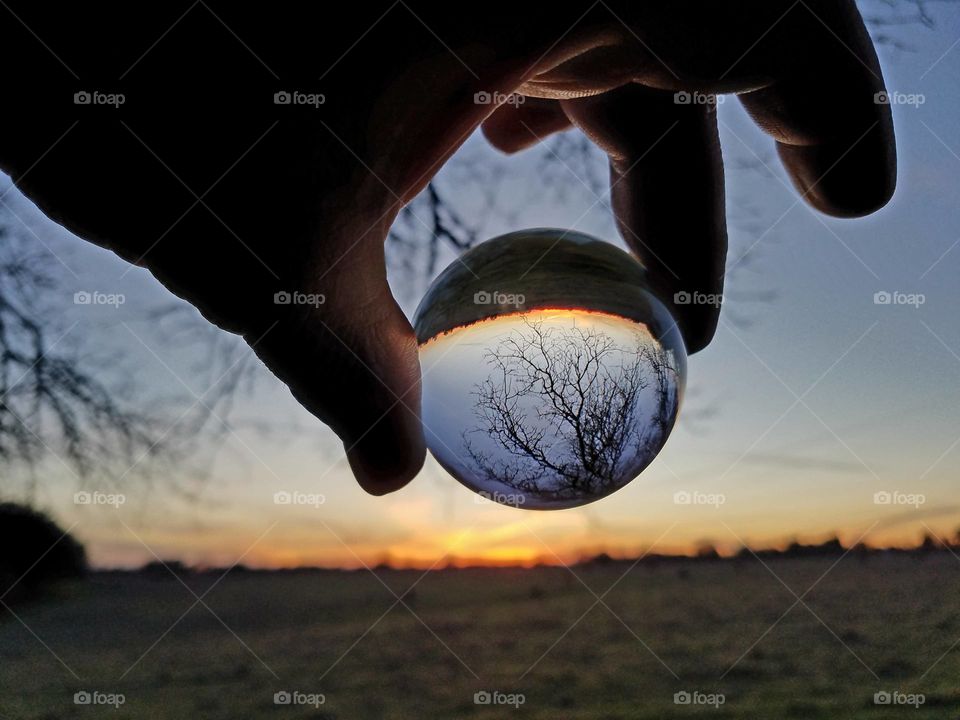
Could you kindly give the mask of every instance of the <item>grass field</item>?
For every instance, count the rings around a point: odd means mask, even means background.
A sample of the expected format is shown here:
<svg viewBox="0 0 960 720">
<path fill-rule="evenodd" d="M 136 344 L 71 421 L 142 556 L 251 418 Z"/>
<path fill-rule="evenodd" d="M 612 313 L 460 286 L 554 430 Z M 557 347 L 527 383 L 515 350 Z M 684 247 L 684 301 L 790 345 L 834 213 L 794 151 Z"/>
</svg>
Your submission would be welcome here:
<svg viewBox="0 0 960 720">
<path fill-rule="evenodd" d="M 960 712 L 960 562 L 947 552 L 922 557 L 898 556 L 837 559 L 791 559 L 695 562 L 666 561 L 651 565 L 604 564 L 566 568 L 478 569 L 426 573 L 386 570 L 376 572 L 230 573 L 204 596 L 217 576 L 202 574 L 185 578 L 202 603 L 173 577 L 102 573 L 43 602 L 0 610 L 0 718 L 487 718 L 612 719 L 709 717 L 720 718 L 956 718 Z M 122 693 L 120 707 L 74 704 L 75 692 Z M 875 692 L 922 693 L 923 705 L 875 705 Z M 323 695 L 322 705 L 275 705 L 273 694 L 284 691 Z M 474 694 L 483 691 L 523 695 L 522 706 L 475 704 Z M 700 693 L 715 704 L 676 704 L 677 692 Z M 417 583 L 401 605 L 385 585 L 400 595 Z"/>
</svg>

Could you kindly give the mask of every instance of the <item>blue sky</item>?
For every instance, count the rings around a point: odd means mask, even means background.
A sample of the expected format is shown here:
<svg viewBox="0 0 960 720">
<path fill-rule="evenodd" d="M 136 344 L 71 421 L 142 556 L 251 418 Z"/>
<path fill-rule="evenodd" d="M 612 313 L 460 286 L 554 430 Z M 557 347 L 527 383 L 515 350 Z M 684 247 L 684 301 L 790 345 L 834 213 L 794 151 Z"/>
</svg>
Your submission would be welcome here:
<svg viewBox="0 0 960 720">
<path fill-rule="evenodd" d="M 909 51 L 880 47 L 884 72 L 890 91 L 923 96 L 922 104 L 893 106 L 899 153 L 898 191 L 889 206 L 866 220 L 832 220 L 800 204 L 777 162 L 771 141 L 753 127 L 732 97 L 718 106 L 727 175 L 732 257 L 727 292 L 730 301 L 713 344 L 690 360 L 687 395 L 679 426 L 659 458 L 634 483 L 610 498 L 585 508 L 545 514 L 482 505 L 431 461 L 410 487 L 382 499 L 365 495 L 351 479 L 336 438 L 295 404 L 283 387 L 263 370 L 254 391 L 243 395 L 236 411 L 237 429 L 219 450 L 196 502 L 132 486 L 121 510 L 76 507 L 71 501 L 76 482 L 51 462 L 39 500 L 88 542 L 93 560 L 103 564 L 137 564 L 149 556 L 141 540 L 162 555 L 210 563 L 231 562 L 257 541 L 245 559 L 256 564 L 355 564 L 390 556 L 429 564 L 446 553 L 495 561 L 572 555 L 595 548 L 630 553 L 655 543 L 658 550 L 687 550 L 701 539 L 732 547 L 743 541 L 766 545 L 794 537 L 817 539 L 839 530 L 843 539 L 905 544 L 929 530 L 951 534 L 960 524 L 956 489 L 960 464 L 960 226 L 960 109 L 955 80 L 960 74 L 960 13 L 949 4 L 933 5 L 936 29 L 910 25 L 892 29 Z M 61 301 L 71 343 L 118 350 L 132 370 L 138 393 L 145 401 L 183 380 L 199 393 L 205 389 L 191 371 L 188 353 L 156 344 L 142 318 L 143 310 L 173 300 L 148 274 L 80 241 L 47 219 L 14 190 L 4 201 L 49 249 L 65 280 Z M 510 214 L 488 216 L 484 231 L 489 236 L 529 226 L 571 227 L 618 243 L 608 209 L 578 180 L 575 166 L 565 199 L 546 192 Z M 479 158 L 506 173 L 500 191 L 505 198 L 523 197 L 541 181 L 536 152 L 504 159 L 477 136 L 471 138 L 457 156 Z M 90 312 L 69 302 L 76 288 L 125 293 L 128 302 L 119 310 Z M 271 499 L 277 490 L 299 490 L 325 496 L 319 507 L 276 506 Z M 295 426 L 281 441 L 259 435 L 239 422 L 247 416 Z M 874 304 L 877 292 L 923 295 L 923 305 Z M 411 315 L 424 288 L 397 282 L 398 294 Z M 717 503 L 677 504 L 678 491 L 715 499 Z M 456 188 L 456 160 L 440 176 Z M 904 504 L 896 492 L 923 496 L 923 504 Z M 877 492 L 894 493 L 892 504 L 875 503 Z M 462 208 L 479 207 L 476 197 L 458 197 Z"/>
</svg>

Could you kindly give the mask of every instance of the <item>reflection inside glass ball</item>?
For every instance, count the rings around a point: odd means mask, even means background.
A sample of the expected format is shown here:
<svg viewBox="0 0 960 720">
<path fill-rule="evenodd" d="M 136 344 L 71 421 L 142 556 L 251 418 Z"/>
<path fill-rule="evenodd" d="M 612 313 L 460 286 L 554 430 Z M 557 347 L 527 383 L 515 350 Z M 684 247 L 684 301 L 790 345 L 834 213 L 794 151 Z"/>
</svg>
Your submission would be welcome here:
<svg viewBox="0 0 960 720">
<path fill-rule="evenodd" d="M 439 463 L 460 482 L 492 501 L 528 509 L 557 509 L 587 504 L 618 490 L 639 475 L 663 447 L 674 424 L 684 389 L 686 357 L 678 329 L 666 309 L 647 288 L 644 270 L 636 260 L 611 245 L 582 235 L 554 230 L 516 232 L 484 243 L 461 257 L 437 279 L 418 309 L 415 324 L 420 345 L 423 386 L 422 415 L 428 446 Z"/>
</svg>

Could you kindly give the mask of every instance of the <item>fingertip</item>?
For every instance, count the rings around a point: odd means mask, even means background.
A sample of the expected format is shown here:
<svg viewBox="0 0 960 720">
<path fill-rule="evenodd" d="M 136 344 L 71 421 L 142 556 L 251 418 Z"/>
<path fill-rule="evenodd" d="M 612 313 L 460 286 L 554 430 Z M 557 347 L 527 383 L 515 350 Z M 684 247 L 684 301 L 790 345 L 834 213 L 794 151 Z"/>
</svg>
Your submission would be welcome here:
<svg viewBox="0 0 960 720">
<path fill-rule="evenodd" d="M 481 124 L 481 131 L 488 142 L 495 148 L 507 154 L 513 154 L 537 144 L 550 135 L 568 129 L 572 124 L 557 101 L 513 95 L 512 98 L 523 98 L 523 102 L 510 102 L 502 105 Z"/>
<path fill-rule="evenodd" d="M 536 143 L 536 139 L 531 137 L 524 138 L 516 133 L 513 129 L 505 127 L 502 123 L 491 119 L 481 124 L 481 131 L 484 137 L 491 146 L 501 152 L 509 155 L 520 151 Z"/>
<path fill-rule="evenodd" d="M 688 317 L 679 322 L 681 333 L 684 339 L 688 355 L 694 354 L 706 348 L 714 337 L 719 321 L 720 307 L 699 312 L 693 317 Z"/>
<path fill-rule="evenodd" d="M 412 480 L 422 467 L 426 452 L 420 416 L 420 367 L 414 330 L 392 298 L 376 303 L 348 302 L 342 293 L 330 294 L 330 303 L 321 303 L 322 311 L 298 305 L 281 305 L 286 311 L 261 341 L 251 343 L 258 355 L 277 376 L 287 384 L 294 398 L 307 410 L 331 427 L 343 443 L 351 469 L 359 484 L 370 494 L 381 495 L 398 490 Z"/>
<path fill-rule="evenodd" d="M 687 354 L 691 355 L 706 348 L 712 340 L 718 326 L 722 300 L 722 286 L 713 286 L 717 300 L 713 303 L 696 304 L 679 302 L 677 299 L 690 292 L 678 285 L 665 283 L 660 287 L 654 287 L 655 293 L 669 310 L 682 336 Z M 705 283 L 700 287 L 708 287 Z"/>
<path fill-rule="evenodd" d="M 345 442 L 346 454 L 352 471 L 360 487 L 371 495 L 380 496 L 394 492 L 404 487 L 418 475 L 425 461 L 426 450 L 422 430 L 415 430 L 406 423 L 404 427 L 397 428 L 395 423 L 384 421 L 358 440 L 351 443 Z"/>
<path fill-rule="evenodd" d="M 892 139 L 875 128 L 869 132 L 856 144 L 838 143 L 810 146 L 795 146 L 778 144 L 778 152 L 794 183 L 804 200 L 822 213 L 841 218 L 853 218 L 866 216 L 884 207 L 895 194 L 897 176 L 895 151 Z"/>
</svg>

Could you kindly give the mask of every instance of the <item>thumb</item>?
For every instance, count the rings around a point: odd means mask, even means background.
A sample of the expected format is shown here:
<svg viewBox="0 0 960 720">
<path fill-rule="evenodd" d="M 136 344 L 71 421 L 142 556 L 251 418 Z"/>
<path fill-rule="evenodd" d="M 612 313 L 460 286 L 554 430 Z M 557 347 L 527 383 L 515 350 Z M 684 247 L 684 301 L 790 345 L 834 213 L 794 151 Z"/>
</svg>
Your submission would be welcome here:
<svg viewBox="0 0 960 720">
<path fill-rule="evenodd" d="M 359 484 L 370 494 L 380 495 L 402 488 L 420 471 L 426 454 L 420 416 L 420 372 L 417 345 L 412 327 L 390 293 L 387 283 L 383 246 L 387 225 L 367 232 L 370 237 L 323 243 L 322 258 L 305 274 L 300 287 L 280 290 L 271 315 L 272 323 L 259 338 L 247 332 L 246 339 L 271 371 L 287 384 L 295 398 L 310 412 L 329 425 L 343 442 L 349 462 Z"/>
</svg>

